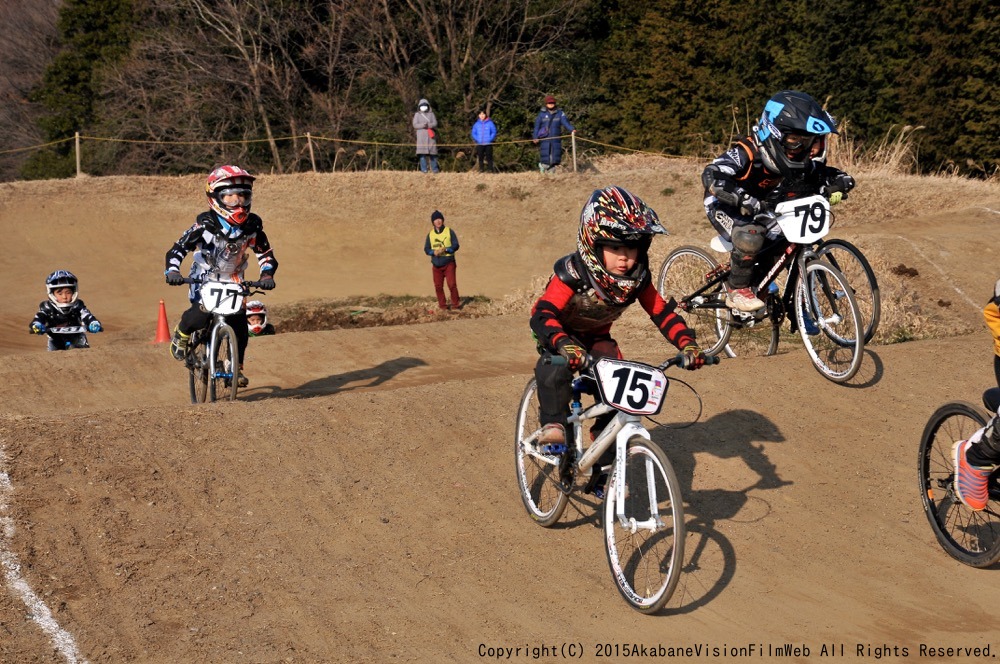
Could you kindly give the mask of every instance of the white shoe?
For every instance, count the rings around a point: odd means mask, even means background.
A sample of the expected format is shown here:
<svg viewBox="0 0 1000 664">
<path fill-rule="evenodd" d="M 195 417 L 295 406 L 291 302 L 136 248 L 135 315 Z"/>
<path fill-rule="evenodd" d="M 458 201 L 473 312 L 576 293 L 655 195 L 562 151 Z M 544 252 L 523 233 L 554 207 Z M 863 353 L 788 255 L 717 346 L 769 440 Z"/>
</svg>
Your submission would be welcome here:
<svg viewBox="0 0 1000 664">
<path fill-rule="evenodd" d="M 757 297 L 750 288 L 742 288 L 738 289 L 728 290 L 726 296 L 726 306 L 745 312 L 753 312 L 761 309 L 765 307 L 765 303 Z"/>
</svg>

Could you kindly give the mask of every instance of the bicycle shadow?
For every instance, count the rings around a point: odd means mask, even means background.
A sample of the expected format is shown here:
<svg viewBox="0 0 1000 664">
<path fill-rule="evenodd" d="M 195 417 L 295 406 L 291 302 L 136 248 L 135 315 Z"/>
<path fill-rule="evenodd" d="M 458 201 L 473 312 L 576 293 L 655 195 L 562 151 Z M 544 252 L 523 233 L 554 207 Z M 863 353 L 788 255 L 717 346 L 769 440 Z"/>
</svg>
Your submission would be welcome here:
<svg viewBox="0 0 1000 664">
<path fill-rule="evenodd" d="M 852 389 L 861 389 L 870 387 L 880 382 L 884 375 L 884 364 L 878 354 L 870 348 L 866 347 L 863 352 L 864 357 L 872 359 L 870 363 L 863 359 L 858 371 L 853 378 L 842 385 Z"/>
<path fill-rule="evenodd" d="M 347 372 L 309 381 L 295 388 L 282 388 L 278 386 L 264 386 L 253 388 L 241 394 L 241 400 L 256 401 L 275 398 L 311 398 L 330 395 L 355 389 L 375 387 L 391 380 L 406 370 L 427 365 L 423 359 L 404 356 L 383 362 L 376 366 Z"/>
<path fill-rule="evenodd" d="M 720 520 L 750 523 L 763 521 L 771 513 L 771 504 L 750 491 L 775 489 L 792 484 L 779 476 L 776 468 L 764 452 L 764 443 L 786 441 L 778 427 L 768 418 L 754 411 L 739 409 L 718 414 L 703 422 L 684 429 L 673 429 L 663 426 L 651 430 L 652 440 L 668 454 L 681 486 L 686 505 L 686 561 L 680 581 L 672 599 L 659 614 L 668 615 L 688 613 L 708 604 L 724 590 L 733 579 L 736 568 L 736 551 L 729 539 L 715 527 Z M 741 458 L 758 478 L 755 483 L 740 489 L 711 488 L 694 490 L 693 481 L 697 468 L 696 454 L 706 453 L 721 459 Z"/>
</svg>

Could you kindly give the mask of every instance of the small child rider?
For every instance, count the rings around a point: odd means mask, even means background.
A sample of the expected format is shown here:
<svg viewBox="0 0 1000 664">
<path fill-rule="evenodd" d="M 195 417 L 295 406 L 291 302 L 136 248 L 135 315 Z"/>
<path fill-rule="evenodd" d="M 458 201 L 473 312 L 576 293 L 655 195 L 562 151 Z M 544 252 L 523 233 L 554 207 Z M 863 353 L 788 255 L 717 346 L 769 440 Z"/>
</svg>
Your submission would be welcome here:
<svg viewBox="0 0 1000 664">
<path fill-rule="evenodd" d="M 980 429 L 967 440 L 956 442 L 953 448 L 953 455 L 955 466 L 955 490 L 960 500 L 973 510 L 978 511 L 985 509 L 989 501 L 989 478 L 1000 463 L 1000 408 L 986 426 Z M 992 334 L 994 342 L 994 370 L 998 386 L 1000 386 L 1000 281 L 996 281 L 994 295 L 983 309 L 984 318 Z"/>
<path fill-rule="evenodd" d="M 755 311 L 765 306 L 750 287 L 754 262 L 764 246 L 768 229 L 754 221 L 754 216 L 764 209 L 763 202 L 781 184 L 794 185 L 797 192 L 819 193 L 828 196 L 833 204 L 840 201 L 855 185 L 854 179 L 842 171 L 826 165 L 827 134 L 837 133 L 835 119 L 809 95 L 795 91 L 780 91 L 769 100 L 750 137 L 742 139 L 703 170 L 702 179 L 705 189 L 705 210 L 711 224 L 724 239 L 732 243 L 731 275 L 727 285 L 726 305 L 744 312 Z"/>
<path fill-rule="evenodd" d="M 205 186 L 210 209 L 198 215 L 195 222 L 166 253 L 166 282 L 171 285 L 184 285 L 184 278 L 180 271 L 181 263 L 189 252 L 194 252 L 190 273 L 191 278 L 207 276 L 216 280 L 242 282 L 247 264 L 246 251 L 254 250 L 260 269 L 260 289 L 267 290 L 275 288 L 274 275 L 278 266 L 259 216 L 250 212 L 254 176 L 238 166 L 226 165 L 215 169 L 209 175 Z M 184 360 L 191 332 L 209 326 L 212 315 L 201 307 L 198 285 L 192 284 L 189 295 L 191 307 L 183 313 L 173 333 L 170 350 L 175 359 Z M 240 368 L 237 385 L 244 388 L 249 382 L 243 372 L 243 362 L 249 334 L 245 310 L 225 318 L 236 334 Z"/>
<path fill-rule="evenodd" d="M 685 353 L 683 368 L 694 370 L 704 365 L 705 356 L 695 343 L 695 335 L 675 309 L 676 301 L 665 302 L 653 285 L 649 269 L 648 249 L 655 234 L 666 234 L 655 212 L 640 199 L 621 187 L 611 186 L 593 192 L 582 211 L 576 251 L 558 260 L 544 292 L 533 307 L 530 323 L 541 356 L 536 364 L 535 373 L 540 410 L 539 419 L 544 428 L 538 442 L 545 444 L 565 443 L 564 423 L 569 415 L 573 372 L 585 368 L 586 356 L 623 358 L 617 343 L 610 335 L 611 326 L 633 302 L 638 301 L 665 338 Z M 556 353 L 568 360 L 564 365 L 549 364 L 548 359 Z"/>
<path fill-rule="evenodd" d="M 70 272 L 65 270 L 58 270 L 49 274 L 45 281 L 49 299 L 40 303 L 39 309 L 29 326 L 30 332 L 34 334 L 48 334 L 48 351 L 65 350 L 71 348 L 89 348 L 88 336 L 83 331 L 67 333 L 57 332 L 58 328 L 85 327 L 90 333 L 98 333 L 102 331 L 102 325 L 78 297 L 78 278 Z"/>
<path fill-rule="evenodd" d="M 251 300 L 246 305 L 246 311 L 249 335 L 253 337 L 271 335 L 275 335 L 275 329 L 273 324 L 269 323 L 267 317 L 267 309 L 265 304 L 258 300 Z"/>
</svg>

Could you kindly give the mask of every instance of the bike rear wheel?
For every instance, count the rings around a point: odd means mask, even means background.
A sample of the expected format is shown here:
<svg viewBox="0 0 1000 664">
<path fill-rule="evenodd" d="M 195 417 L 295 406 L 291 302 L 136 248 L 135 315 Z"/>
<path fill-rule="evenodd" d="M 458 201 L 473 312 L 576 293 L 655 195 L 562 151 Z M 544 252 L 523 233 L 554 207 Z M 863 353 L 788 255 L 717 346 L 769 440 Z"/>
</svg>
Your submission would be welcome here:
<svg viewBox="0 0 1000 664">
<path fill-rule="evenodd" d="M 234 330 L 228 325 L 219 325 L 215 337 L 215 345 L 212 351 L 209 380 L 209 400 L 213 402 L 219 400 L 235 400 L 237 395 L 239 369 L 237 340 Z"/>
<path fill-rule="evenodd" d="M 532 379 L 528 383 L 521 399 L 516 418 L 514 448 L 516 472 L 521 499 L 530 517 L 541 526 L 549 527 L 558 522 L 568 502 L 568 495 L 561 489 L 559 479 L 560 456 L 540 453 L 535 442 L 541 429 L 536 381 Z"/>
<path fill-rule="evenodd" d="M 863 359 L 864 339 L 860 313 L 852 292 L 842 274 L 823 260 L 809 260 L 806 266 L 806 274 L 800 278 L 796 289 L 795 310 L 797 326 L 806 349 L 816 369 L 825 377 L 835 383 L 842 383 L 851 379 L 857 372 Z"/>
<path fill-rule="evenodd" d="M 690 296 L 708 283 L 707 275 L 719 267 L 715 259 L 702 249 L 692 246 L 683 246 L 671 251 L 661 267 L 658 280 L 658 289 L 662 297 L 668 301 L 672 298 L 679 303 L 678 307 L 689 327 L 694 330 L 699 345 L 706 355 L 715 355 L 725 347 L 729 337 L 728 310 L 725 305 L 725 292 L 721 281 L 707 289 L 704 293 L 685 301 Z"/>
<path fill-rule="evenodd" d="M 190 337 L 188 355 L 186 359 L 189 372 L 189 390 L 192 404 L 204 403 L 208 397 L 208 367 L 207 346 L 202 343 L 202 334 L 196 331 Z"/>
<path fill-rule="evenodd" d="M 921 437 L 918 464 L 918 478 L 924 510 L 933 531 L 940 545 L 950 556 L 967 565 L 978 568 L 990 566 L 1000 561 L 1000 485 L 997 470 L 991 477 L 989 483 L 990 500 L 985 510 L 977 512 L 970 509 L 959 500 L 954 489 L 954 474 L 953 447 L 956 442 L 968 439 L 988 421 L 980 409 L 967 402 L 952 402 L 939 407 L 928 421 Z"/>
<path fill-rule="evenodd" d="M 858 248 L 849 242 L 839 239 L 833 239 L 823 243 L 817 250 L 818 256 L 828 261 L 833 267 L 841 272 L 852 290 L 864 324 L 864 339 L 866 344 L 872 340 L 878 328 L 881 312 L 879 288 L 875 274 L 868 261 Z"/>
<path fill-rule="evenodd" d="M 671 596 L 678 582 L 683 565 L 685 530 L 680 486 L 669 459 L 661 449 L 642 436 L 634 436 L 627 442 L 624 483 L 619 490 L 622 480 L 615 471 L 608 484 L 603 517 L 607 558 L 613 579 L 620 593 L 633 608 L 643 613 L 653 613 L 661 609 Z"/>
</svg>

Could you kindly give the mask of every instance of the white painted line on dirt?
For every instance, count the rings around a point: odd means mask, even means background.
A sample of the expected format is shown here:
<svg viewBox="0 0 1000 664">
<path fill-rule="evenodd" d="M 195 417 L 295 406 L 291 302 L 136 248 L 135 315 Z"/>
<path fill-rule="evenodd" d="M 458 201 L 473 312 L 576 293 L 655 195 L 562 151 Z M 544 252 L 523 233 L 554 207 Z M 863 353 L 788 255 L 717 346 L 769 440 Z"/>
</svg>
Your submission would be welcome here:
<svg viewBox="0 0 1000 664">
<path fill-rule="evenodd" d="M 986 207 L 981 208 L 986 211 L 991 213 L 1000 215 L 1000 210 L 996 210 Z"/>
<path fill-rule="evenodd" d="M 920 256 L 938 271 L 944 283 L 949 283 L 950 281 L 946 273 L 935 263 L 913 242 L 908 238 L 898 235 L 896 236 L 898 239 L 906 241 Z M 982 305 L 977 303 L 973 300 L 959 288 L 953 284 L 950 284 L 953 290 L 963 298 L 978 312 L 982 310 Z"/>
<path fill-rule="evenodd" d="M 6 469 L 8 460 L 4 448 L 0 445 L 0 527 L 0 567 L 2 567 L 7 585 L 13 594 L 21 599 L 28 609 L 30 616 L 48 636 L 55 650 L 63 656 L 66 661 L 72 664 L 86 664 L 88 660 L 81 658 L 73 637 L 61 627 L 53 617 L 50 610 L 32 589 L 21 575 L 21 566 L 16 556 L 9 550 L 15 531 L 14 520 L 8 515 L 14 488 Z"/>
</svg>

